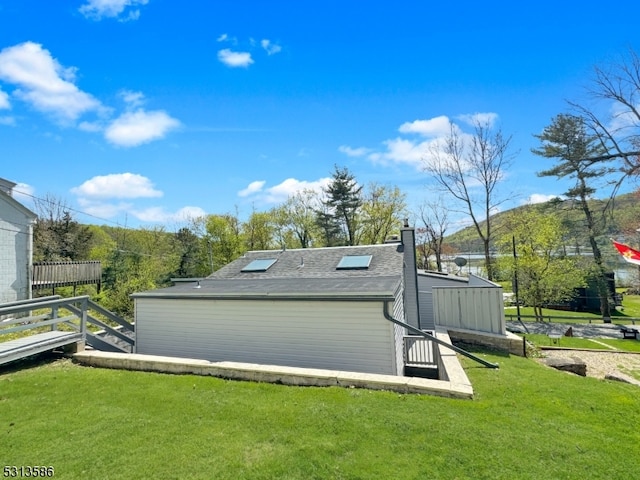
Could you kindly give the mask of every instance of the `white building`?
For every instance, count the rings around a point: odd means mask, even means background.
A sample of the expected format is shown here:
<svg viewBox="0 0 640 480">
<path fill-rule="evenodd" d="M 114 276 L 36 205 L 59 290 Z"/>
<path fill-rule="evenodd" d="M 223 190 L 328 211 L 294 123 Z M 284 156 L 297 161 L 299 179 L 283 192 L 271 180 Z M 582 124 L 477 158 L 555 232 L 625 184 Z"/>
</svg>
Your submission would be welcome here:
<svg viewBox="0 0 640 480">
<path fill-rule="evenodd" d="M 36 214 L 24 206 L 13 197 L 13 189 L 16 184 L 7 180 L 0 178 L 0 303 L 15 301 L 31 298 L 31 276 L 33 233 L 33 225 L 36 219 Z"/>
</svg>

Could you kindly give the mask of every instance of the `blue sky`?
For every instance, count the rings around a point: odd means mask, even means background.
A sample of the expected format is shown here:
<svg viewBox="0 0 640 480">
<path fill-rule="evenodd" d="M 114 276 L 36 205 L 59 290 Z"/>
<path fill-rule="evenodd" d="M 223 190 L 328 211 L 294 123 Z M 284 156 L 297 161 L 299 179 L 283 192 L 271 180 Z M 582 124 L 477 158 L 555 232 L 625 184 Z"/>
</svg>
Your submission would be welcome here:
<svg viewBox="0 0 640 480">
<path fill-rule="evenodd" d="M 639 46 L 637 1 L 617 1 L 614 8 L 591 0 L 576 2 L 459 2 L 306 1 L 302 2 L 125 0 L 0 0 L 0 176 L 20 184 L 19 189 L 39 198 L 49 194 L 66 200 L 81 222 L 179 226 L 187 216 L 236 211 L 244 218 L 254 209 L 268 209 L 299 189 L 322 186 L 336 165 L 348 167 L 362 184 L 376 182 L 402 188 L 412 209 L 437 195 L 422 168 L 428 145 L 445 133 L 448 119 L 469 133 L 468 120 L 479 113 L 493 120 L 511 139 L 515 160 L 501 187 L 501 194 L 512 199 L 503 208 L 560 195 L 568 184 L 535 176 L 550 163 L 531 154 L 535 138 L 556 114 L 567 111 L 566 99 L 580 100 L 593 67 Z"/>
</svg>

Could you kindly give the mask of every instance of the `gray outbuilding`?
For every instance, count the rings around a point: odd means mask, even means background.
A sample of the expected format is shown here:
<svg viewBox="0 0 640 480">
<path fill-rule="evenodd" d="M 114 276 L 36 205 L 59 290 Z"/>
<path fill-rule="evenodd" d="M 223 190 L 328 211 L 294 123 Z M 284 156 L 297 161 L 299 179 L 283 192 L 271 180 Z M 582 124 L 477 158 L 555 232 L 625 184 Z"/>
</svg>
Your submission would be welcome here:
<svg viewBox="0 0 640 480">
<path fill-rule="evenodd" d="M 211 361 L 229 361 L 397 375 L 403 375 L 403 339 L 407 330 L 389 320 L 387 316 L 418 326 L 416 270 L 407 249 L 414 253 L 412 228 L 402 231 L 402 241 L 380 245 L 272 251 L 251 251 L 203 280 L 177 283 L 172 287 L 134 294 L 136 325 L 136 353 L 207 359 Z"/>
</svg>

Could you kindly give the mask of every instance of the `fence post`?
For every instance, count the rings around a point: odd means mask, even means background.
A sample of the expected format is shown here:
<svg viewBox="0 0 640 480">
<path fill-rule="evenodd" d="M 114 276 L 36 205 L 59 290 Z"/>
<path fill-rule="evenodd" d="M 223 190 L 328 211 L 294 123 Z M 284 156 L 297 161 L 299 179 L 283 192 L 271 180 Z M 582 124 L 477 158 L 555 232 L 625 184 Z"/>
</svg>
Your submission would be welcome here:
<svg viewBox="0 0 640 480">
<path fill-rule="evenodd" d="M 51 315 L 52 319 L 54 319 L 58 318 L 58 306 L 56 305 L 51 308 Z M 51 331 L 53 331 L 57 330 L 58 325 L 57 323 L 53 323 L 51 326 Z"/>
<path fill-rule="evenodd" d="M 84 298 L 82 301 L 81 308 L 81 315 L 80 330 L 82 334 L 83 341 L 86 341 L 86 328 L 87 324 L 88 302 L 88 298 Z"/>
</svg>

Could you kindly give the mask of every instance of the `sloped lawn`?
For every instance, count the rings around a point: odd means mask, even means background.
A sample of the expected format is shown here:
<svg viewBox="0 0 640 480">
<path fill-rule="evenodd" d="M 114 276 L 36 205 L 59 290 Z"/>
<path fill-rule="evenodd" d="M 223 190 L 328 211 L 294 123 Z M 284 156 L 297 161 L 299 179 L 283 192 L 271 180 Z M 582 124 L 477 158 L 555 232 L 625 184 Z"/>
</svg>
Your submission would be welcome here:
<svg viewBox="0 0 640 480">
<path fill-rule="evenodd" d="M 477 394 L 475 400 L 470 401 L 354 389 L 296 387 L 223 380 L 209 377 L 181 376 L 80 367 L 66 360 L 0 371 L 0 466 L 54 465 L 56 479 L 244 479 L 572 479 L 628 479 L 637 477 L 638 458 L 621 455 L 636 452 L 640 441 L 640 388 L 629 385 L 579 377 L 547 368 L 528 359 L 482 354 L 488 360 L 502 364 L 498 371 L 464 362 Z"/>
</svg>

